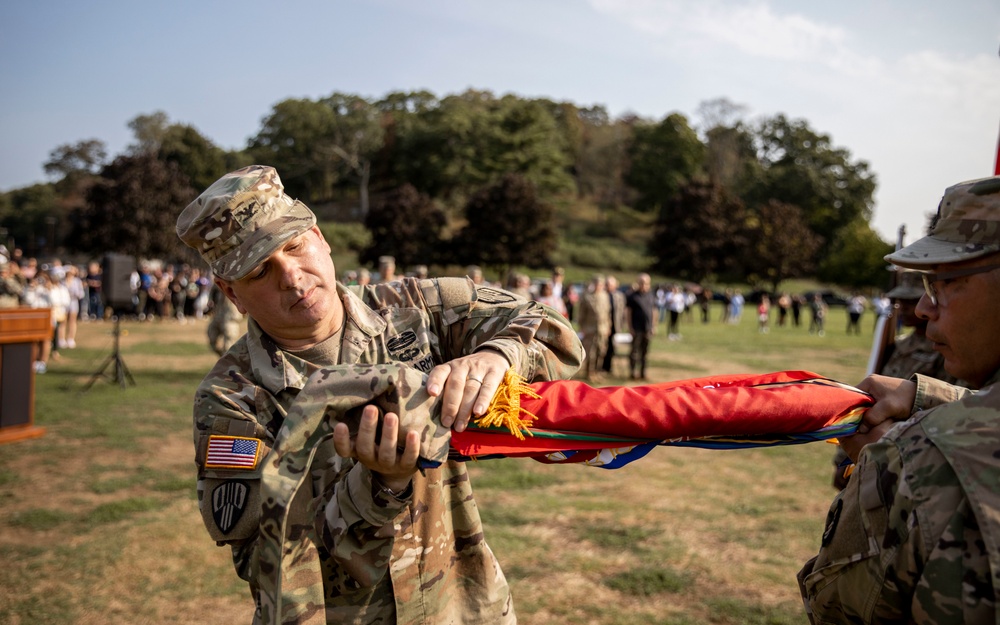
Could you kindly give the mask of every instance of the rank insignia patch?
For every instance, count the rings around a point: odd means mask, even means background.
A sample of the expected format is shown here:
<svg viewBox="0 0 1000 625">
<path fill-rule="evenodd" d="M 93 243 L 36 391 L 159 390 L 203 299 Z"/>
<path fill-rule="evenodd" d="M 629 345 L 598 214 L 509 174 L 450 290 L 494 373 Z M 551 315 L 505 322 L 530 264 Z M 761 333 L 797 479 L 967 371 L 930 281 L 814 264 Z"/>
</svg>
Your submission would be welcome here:
<svg viewBox="0 0 1000 625">
<path fill-rule="evenodd" d="M 209 442 L 205 464 L 205 468 L 245 469 L 250 470 L 255 468 L 260 457 L 262 446 L 261 439 L 242 437 L 210 435 Z"/>
<path fill-rule="evenodd" d="M 477 287 L 477 299 L 485 303 L 494 304 L 500 304 L 513 302 L 517 300 L 517 297 L 511 293 L 489 287 Z"/>
<path fill-rule="evenodd" d="M 212 493 L 211 501 L 213 517 L 218 528 L 224 534 L 228 534 L 236 525 L 243 513 L 247 505 L 249 489 L 246 483 L 238 480 L 229 480 L 217 486 Z"/>
</svg>

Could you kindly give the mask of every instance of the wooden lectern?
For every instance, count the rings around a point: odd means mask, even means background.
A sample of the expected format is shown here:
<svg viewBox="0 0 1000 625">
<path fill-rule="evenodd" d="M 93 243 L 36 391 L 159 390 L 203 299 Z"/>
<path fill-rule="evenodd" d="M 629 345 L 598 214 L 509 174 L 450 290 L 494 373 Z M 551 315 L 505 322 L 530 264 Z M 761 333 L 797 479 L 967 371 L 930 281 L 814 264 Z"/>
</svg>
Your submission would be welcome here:
<svg viewBox="0 0 1000 625">
<path fill-rule="evenodd" d="M 41 436 L 46 432 L 44 428 L 34 426 L 34 346 L 37 342 L 52 339 L 51 308 L 14 308 L 0 309 L 0 443 Z"/>
</svg>

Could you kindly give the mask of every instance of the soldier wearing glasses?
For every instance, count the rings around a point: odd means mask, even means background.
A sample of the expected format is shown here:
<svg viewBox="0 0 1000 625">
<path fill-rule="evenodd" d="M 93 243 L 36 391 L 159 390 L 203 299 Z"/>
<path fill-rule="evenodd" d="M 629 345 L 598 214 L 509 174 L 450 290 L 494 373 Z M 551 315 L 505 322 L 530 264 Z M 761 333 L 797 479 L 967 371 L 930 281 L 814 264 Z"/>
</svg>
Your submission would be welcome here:
<svg viewBox="0 0 1000 625">
<path fill-rule="evenodd" d="M 858 385 L 875 396 L 876 404 L 867 414 L 859 434 L 840 441 L 857 466 L 848 486 L 831 504 L 818 553 L 798 574 L 805 605 L 813 623 L 996 623 L 997 590 L 1000 586 L 1000 207 L 1000 176 L 962 183 L 946 189 L 929 235 L 886 257 L 893 264 L 923 272 L 924 293 L 917 305 L 916 314 L 927 321 L 927 336 L 944 359 L 946 372 L 980 390 L 974 392 L 920 375 L 904 380 L 872 375 Z"/>
</svg>

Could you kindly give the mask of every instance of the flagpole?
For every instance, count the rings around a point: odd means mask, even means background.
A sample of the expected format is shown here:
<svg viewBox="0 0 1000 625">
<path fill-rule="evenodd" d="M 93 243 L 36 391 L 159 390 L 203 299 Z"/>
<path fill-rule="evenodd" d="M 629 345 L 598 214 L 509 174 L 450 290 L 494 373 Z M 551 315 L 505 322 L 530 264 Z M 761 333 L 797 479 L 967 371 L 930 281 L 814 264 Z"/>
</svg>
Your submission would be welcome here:
<svg viewBox="0 0 1000 625">
<path fill-rule="evenodd" d="M 998 133 L 997 152 L 995 160 L 994 175 L 1000 176 L 1000 133 Z"/>
<path fill-rule="evenodd" d="M 1000 133 L 998 133 L 998 137 L 996 154 L 995 161 L 994 171 L 994 175 L 1000 175 Z"/>
</svg>

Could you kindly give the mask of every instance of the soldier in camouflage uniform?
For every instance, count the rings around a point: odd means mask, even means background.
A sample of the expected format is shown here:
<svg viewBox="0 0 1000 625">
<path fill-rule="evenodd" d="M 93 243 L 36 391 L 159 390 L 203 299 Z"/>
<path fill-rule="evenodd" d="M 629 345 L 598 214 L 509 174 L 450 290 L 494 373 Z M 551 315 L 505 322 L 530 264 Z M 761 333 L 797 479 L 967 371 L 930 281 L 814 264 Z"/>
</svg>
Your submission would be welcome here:
<svg viewBox="0 0 1000 625">
<path fill-rule="evenodd" d="M 1000 342 L 1000 184 L 1000 176 L 955 185 L 946 190 L 929 235 L 885 258 L 899 266 L 924 271 L 925 291 L 915 312 L 928 321 L 926 335 L 944 359 L 947 372 L 981 390 L 974 392 L 917 374 L 911 381 L 873 375 L 858 385 L 877 399 L 858 434 L 840 441 L 858 465 L 847 487 L 835 498 L 828 515 L 819 553 L 799 572 L 799 583 L 809 615 L 813 623 L 998 623 L 997 590 L 1000 586 Z"/>
<path fill-rule="evenodd" d="M 0 257 L 0 308 L 12 308 L 20 306 L 24 291 L 23 285 L 13 274 L 10 263 L 4 257 Z"/>
<path fill-rule="evenodd" d="M 601 367 L 611 330 L 611 307 L 606 291 L 605 276 L 598 274 L 591 277 L 586 293 L 581 296 L 578 307 L 577 320 L 586 354 L 584 366 L 584 378 L 591 382 L 600 382 L 603 378 Z"/>
<path fill-rule="evenodd" d="M 237 340 L 241 334 L 241 323 L 243 316 L 218 285 L 213 284 L 209 295 L 212 306 L 212 315 L 206 331 L 208 341 L 211 348 L 221 357 Z"/>
<path fill-rule="evenodd" d="M 468 278 L 415 279 L 351 288 L 337 284 L 329 249 L 308 207 L 284 194 L 278 175 L 271 167 L 252 166 L 224 176 L 187 207 L 177 220 L 178 235 L 212 265 L 218 285 L 248 319 L 248 332 L 219 361 L 197 390 L 194 413 L 200 508 L 211 538 L 231 547 L 237 574 L 248 582 L 257 603 L 256 623 L 515 623 L 508 583 L 486 542 L 464 463 L 447 462 L 417 472 L 417 455 L 424 456 L 428 441 L 441 441 L 451 427 L 462 431 L 473 414 L 482 414 L 510 366 L 529 380 L 570 378 L 578 368 L 584 353 L 574 331 L 562 318 L 506 292 L 474 285 Z M 423 406 L 428 397 L 436 401 L 436 427 L 409 427 L 404 409 Z M 393 400 L 377 408 L 370 398 L 381 393 Z"/>
<path fill-rule="evenodd" d="M 899 337 L 888 347 L 889 354 L 879 374 L 890 377 L 907 379 L 916 374 L 939 379 L 952 384 L 959 384 L 958 380 L 944 371 L 944 357 L 933 349 L 933 342 L 926 337 L 927 320 L 916 315 L 916 306 L 924 291 L 921 272 L 911 271 L 901 271 L 899 283 L 885 295 L 897 303 L 897 311 L 891 322 L 898 318 L 903 326 L 913 330 L 907 334 Z M 833 458 L 834 471 L 833 484 L 837 489 L 844 489 L 849 478 L 845 469 L 850 464 L 849 457 L 842 447 L 838 447 Z"/>
</svg>

